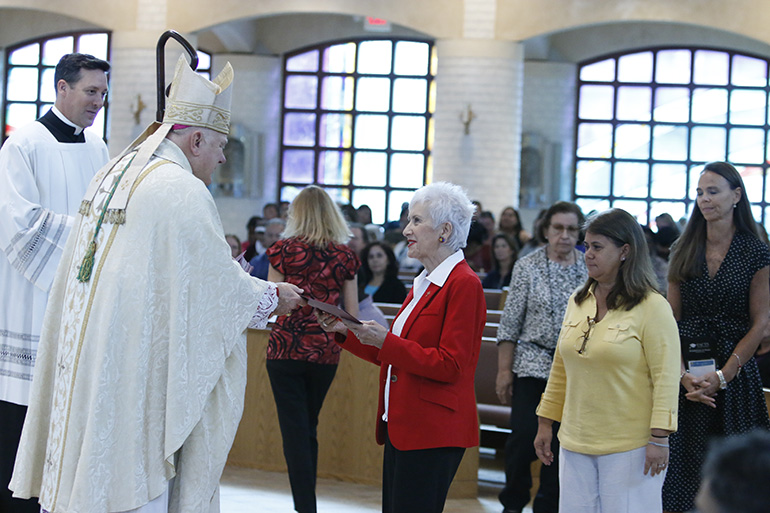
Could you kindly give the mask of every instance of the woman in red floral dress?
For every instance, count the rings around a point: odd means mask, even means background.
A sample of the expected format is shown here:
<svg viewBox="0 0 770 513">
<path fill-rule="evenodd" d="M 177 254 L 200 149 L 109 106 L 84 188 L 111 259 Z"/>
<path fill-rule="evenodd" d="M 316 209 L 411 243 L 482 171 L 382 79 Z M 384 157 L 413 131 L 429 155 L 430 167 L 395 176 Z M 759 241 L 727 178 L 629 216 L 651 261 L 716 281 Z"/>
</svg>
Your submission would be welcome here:
<svg viewBox="0 0 770 513">
<path fill-rule="evenodd" d="M 322 330 L 308 305 L 287 316 L 278 318 L 269 338 L 266 364 L 276 405 L 295 508 L 298 513 L 316 513 L 315 487 L 318 449 L 317 434 L 318 417 L 326 394 L 335 375 L 341 349 L 334 341 L 333 336 Z M 349 230 L 339 209 L 324 190 L 316 186 L 308 186 L 300 192 L 290 206 L 289 218 L 282 238 L 267 250 L 269 262 L 268 281 L 284 281 L 299 286 L 307 296 L 329 304 L 339 305 L 356 317 L 358 313 L 357 274 L 360 263 L 354 251 L 345 245 L 350 236 Z"/>
</svg>

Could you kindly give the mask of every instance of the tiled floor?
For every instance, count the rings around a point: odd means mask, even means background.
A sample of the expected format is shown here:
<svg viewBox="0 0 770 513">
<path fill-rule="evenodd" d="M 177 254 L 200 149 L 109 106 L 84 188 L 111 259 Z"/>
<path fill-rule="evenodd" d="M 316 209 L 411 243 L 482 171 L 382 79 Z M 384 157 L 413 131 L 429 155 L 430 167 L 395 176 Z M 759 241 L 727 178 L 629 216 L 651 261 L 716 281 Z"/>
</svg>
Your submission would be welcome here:
<svg viewBox="0 0 770 513">
<path fill-rule="evenodd" d="M 287 474 L 235 467 L 226 467 L 221 482 L 221 513 L 289 513 L 294 512 Z M 381 511 L 381 492 L 380 487 L 348 483 L 329 479 L 319 479 L 317 485 L 318 513 L 377 513 Z M 479 486 L 479 495 L 477 499 L 448 499 L 444 513 L 499 513 L 502 509 L 497 499 L 503 477 L 502 472 L 497 468 L 499 464 L 492 461 L 484 462 L 482 457 Z M 530 508 L 524 511 L 530 513 Z"/>
</svg>

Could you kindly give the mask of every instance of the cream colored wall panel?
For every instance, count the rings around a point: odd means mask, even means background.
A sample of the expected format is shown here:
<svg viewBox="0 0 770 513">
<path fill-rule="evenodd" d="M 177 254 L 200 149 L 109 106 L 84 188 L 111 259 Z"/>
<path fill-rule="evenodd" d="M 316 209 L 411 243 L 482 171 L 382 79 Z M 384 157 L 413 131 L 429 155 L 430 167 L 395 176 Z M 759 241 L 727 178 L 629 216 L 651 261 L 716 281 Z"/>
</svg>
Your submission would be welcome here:
<svg viewBox="0 0 770 513">
<path fill-rule="evenodd" d="M 519 40 L 572 28 L 621 21 L 659 21 L 684 22 L 743 34 L 766 42 L 770 41 L 767 27 L 770 20 L 770 8 L 765 0 L 578 0 L 550 0 L 546 2 L 539 0 L 500 0 L 498 4 L 497 37 L 502 39 Z"/>
<path fill-rule="evenodd" d="M 471 198 L 481 200 L 485 208 L 497 214 L 505 205 L 518 205 L 523 77 L 523 45 L 511 42 L 479 40 L 438 40 L 437 45 L 439 60 L 438 64 L 435 123 L 435 138 L 433 150 L 434 165 L 433 180 L 453 182 L 464 187 Z M 467 120 L 469 106 L 474 115 L 466 133 L 463 119 Z"/>
<path fill-rule="evenodd" d="M 131 29 L 136 25 L 136 1 L 104 0 L 100 1 L 86 0 L 0 0 L 0 13 L 5 7 L 12 8 L 27 9 L 33 11 L 41 11 L 79 19 L 110 30 Z"/>
<path fill-rule="evenodd" d="M 462 36 L 464 4 L 462 0 L 374 0 L 363 2 L 356 0 L 265 0 L 257 2 L 244 2 L 240 0 L 222 0 L 216 3 L 216 8 L 207 0 L 168 0 L 168 25 L 184 31 L 195 31 L 232 20 L 290 13 L 342 13 L 383 18 L 393 23 L 420 30 L 434 37 L 458 37 Z"/>
<path fill-rule="evenodd" d="M 57 14 L 23 9 L 12 9 L 0 8 L 0 48 L 16 44 L 20 42 L 41 37 L 48 34 L 86 30 L 101 29 L 101 26 L 71 17 Z"/>
</svg>

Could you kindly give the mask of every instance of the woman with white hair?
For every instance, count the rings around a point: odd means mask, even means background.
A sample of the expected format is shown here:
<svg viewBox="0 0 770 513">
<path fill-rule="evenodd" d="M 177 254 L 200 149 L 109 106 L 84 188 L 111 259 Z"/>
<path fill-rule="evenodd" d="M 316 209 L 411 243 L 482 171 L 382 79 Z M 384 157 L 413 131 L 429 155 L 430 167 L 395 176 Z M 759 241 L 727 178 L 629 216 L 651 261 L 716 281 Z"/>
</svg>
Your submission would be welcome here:
<svg viewBox="0 0 770 513">
<path fill-rule="evenodd" d="M 474 208 L 461 188 L 455 185 L 441 182 L 425 186 L 415 193 L 409 207 L 409 221 L 403 232 L 408 244 L 408 255 L 419 260 L 426 269 L 414 279 L 414 284 L 389 331 L 375 322 L 367 321 L 360 325 L 338 319 L 323 312 L 316 312 L 321 328 L 335 333 L 337 343 L 358 356 L 381 367 L 379 403 L 377 418 L 377 442 L 385 445 L 383 471 L 383 513 L 437 513 L 442 511 L 449 488 L 466 448 L 478 445 L 479 434 L 474 387 L 474 377 L 486 315 L 486 306 L 481 282 L 465 261 L 462 250 L 466 240 Z"/>
</svg>

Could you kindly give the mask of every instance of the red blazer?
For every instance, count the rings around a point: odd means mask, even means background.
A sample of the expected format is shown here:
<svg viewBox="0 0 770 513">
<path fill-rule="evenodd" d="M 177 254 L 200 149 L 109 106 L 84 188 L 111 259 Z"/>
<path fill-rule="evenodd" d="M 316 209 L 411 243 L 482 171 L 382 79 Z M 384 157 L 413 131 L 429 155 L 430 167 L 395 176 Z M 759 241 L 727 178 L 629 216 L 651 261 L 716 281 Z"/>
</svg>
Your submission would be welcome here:
<svg viewBox="0 0 770 513">
<path fill-rule="evenodd" d="M 411 450 L 444 447 L 472 447 L 479 444 L 479 430 L 474 385 L 474 379 L 486 315 L 486 305 L 483 289 L 478 277 L 463 260 L 454 267 L 442 288 L 431 283 L 405 323 L 400 337 L 389 332 L 381 349 L 361 344 L 350 331 L 344 341 L 340 335 L 337 340 L 343 348 L 381 367 L 376 437 L 379 444 L 384 444 L 384 393 L 388 365 L 392 365 L 389 407 L 388 434 L 394 447 L 400 450 Z M 398 315 L 414 297 L 411 290 Z"/>
</svg>

